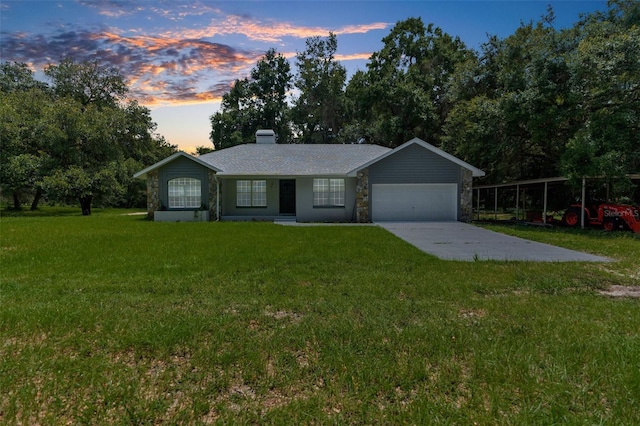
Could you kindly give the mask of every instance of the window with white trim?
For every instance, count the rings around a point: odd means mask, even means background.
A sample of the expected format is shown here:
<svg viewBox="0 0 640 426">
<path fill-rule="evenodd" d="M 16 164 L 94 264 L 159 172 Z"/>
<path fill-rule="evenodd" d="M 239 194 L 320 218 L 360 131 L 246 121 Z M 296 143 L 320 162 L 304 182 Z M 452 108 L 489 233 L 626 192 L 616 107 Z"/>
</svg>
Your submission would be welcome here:
<svg viewBox="0 0 640 426">
<path fill-rule="evenodd" d="M 345 204 L 345 180 L 343 179 L 317 178 L 313 180 L 313 199 L 314 206 L 338 206 L 343 207 Z"/>
<path fill-rule="evenodd" d="M 236 203 L 237 207 L 267 207 L 266 180 L 239 180 L 236 182 L 237 190 L 237 201 Z"/>
<path fill-rule="evenodd" d="M 201 197 L 201 181 L 193 178 L 176 178 L 168 181 L 168 202 L 169 208 L 200 208 L 202 204 Z"/>
</svg>

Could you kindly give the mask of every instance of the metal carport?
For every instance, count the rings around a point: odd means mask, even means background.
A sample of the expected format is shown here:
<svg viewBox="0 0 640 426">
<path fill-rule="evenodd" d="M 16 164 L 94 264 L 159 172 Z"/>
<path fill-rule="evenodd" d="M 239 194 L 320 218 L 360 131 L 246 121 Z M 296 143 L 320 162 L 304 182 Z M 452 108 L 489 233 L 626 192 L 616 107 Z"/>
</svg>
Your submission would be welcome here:
<svg viewBox="0 0 640 426">
<path fill-rule="evenodd" d="M 549 185 L 555 183 L 564 183 L 570 180 L 566 177 L 555 177 L 551 178 L 545 178 L 519 181 L 508 183 L 475 186 L 474 189 L 476 196 L 476 202 L 475 209 L 478 216 L 480 212 L 480 191 L 494 189 L 494 213 L 497 217 L 498 203 L 498 189 L 511 188 L 516 188 L 516 201 L 515 205 L 516 211 L 516 221 L 518 221 L 520 205 L 520 197 L 521 189 L 538 185 L 543 185 L 543 202 L 542 223 L 546 224 L 547 220 L 547 205 Z M 586 190 L 588 181 L 593 180 L 602 179 L 602 177 L 583 177 L 581 187 L 581 196 L 582 210 L 584 213 L 586 201 Z M 632 180 L 640 180 L 640 174 L 630 174 L 625 176 Z M 581 221 L 581 227 L 585 228 L 585 219 L 583 214 Z"/>
</svg>

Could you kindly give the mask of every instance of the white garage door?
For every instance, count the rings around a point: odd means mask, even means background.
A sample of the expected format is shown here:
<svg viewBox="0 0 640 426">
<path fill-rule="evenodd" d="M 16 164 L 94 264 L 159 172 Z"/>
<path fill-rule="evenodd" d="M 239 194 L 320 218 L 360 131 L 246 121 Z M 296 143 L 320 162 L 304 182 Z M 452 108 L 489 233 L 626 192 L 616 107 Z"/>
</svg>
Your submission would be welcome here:
<svg viewBox="0 0 640 426">
<path fill-rule="evenodd" d="M 457 221 L 457 184 L 373 184 L 372 189 L 372 220 L 377 221 Z"/>
</svg>

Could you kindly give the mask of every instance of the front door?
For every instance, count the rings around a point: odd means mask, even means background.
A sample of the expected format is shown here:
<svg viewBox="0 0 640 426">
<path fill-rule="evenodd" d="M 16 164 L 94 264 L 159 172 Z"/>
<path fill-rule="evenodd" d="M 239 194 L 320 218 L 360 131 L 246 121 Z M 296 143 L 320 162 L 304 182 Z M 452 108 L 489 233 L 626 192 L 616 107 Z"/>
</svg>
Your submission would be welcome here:
<svg viewBox="0 0 640 426">
<path fill-rule="evenodd" d="M 280 214 L 287 215 L 296 215 L 296 200 L 295 179 L 287 179 L 285 180 L 280 180 L 279 189 L 279 194 Z"/>
</svg>

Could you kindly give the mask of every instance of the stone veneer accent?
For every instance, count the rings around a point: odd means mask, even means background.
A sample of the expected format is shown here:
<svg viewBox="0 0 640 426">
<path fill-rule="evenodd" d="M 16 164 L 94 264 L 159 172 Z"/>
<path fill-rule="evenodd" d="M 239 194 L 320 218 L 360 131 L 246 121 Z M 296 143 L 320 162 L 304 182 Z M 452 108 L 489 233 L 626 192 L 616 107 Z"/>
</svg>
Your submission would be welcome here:
<svg viewBox="0 0 640 426">
<path fill-rule="evenodd" d="M 153 221 L 154 217 L 154 212 L 160 209 L 159 184 L 159 175 L 158 170 L 154 170 L 147 173 L 147 218 Z"/>
<path fill-rule="evenodd" d="M 209 169 L 208 174 L 208 182 L 209 192 L 208 196 L 209 202 L 209 220 L 214 221 L 218 220 L 218 213 L 216 209 L 218 204 L 217 202 L 219 195 L 217 191 L 218 186 L 217 184 L 215 171 Z"/>
<path fill-rule="evenodd" d="M 473 199 L 473 180 L 472 171 L 465 168 L 461 169 L 462 177 L 462 182 L 460 194 L 460 216 L 459 220 L 463 222 L 469 222 L 472 220 L 473 210 L 472 197 Z"/>
<path fill-rule="evenodd" d="M 369 211 L 369 195 L 368 197 L 369 185 L 368 179 L 369 173 L 368 168 L 366 168 L 357 172 L 356 189 L 356 222 L 361 223 L 365 223 L 370 222 Z"/>
</svg>

